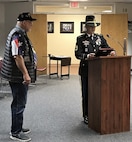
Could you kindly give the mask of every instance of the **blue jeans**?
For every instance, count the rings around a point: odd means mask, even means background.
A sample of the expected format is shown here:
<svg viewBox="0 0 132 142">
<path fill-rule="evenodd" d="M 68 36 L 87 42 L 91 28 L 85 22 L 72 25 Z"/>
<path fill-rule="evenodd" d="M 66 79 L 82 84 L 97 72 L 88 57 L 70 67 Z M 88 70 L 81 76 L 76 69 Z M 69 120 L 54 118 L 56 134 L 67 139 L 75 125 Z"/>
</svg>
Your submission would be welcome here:
<svg viewBox="0 0 132 142">
<path fill-rule="evenodd" d="M 12 92 L 13 99 L 11 105 L 12 121 L 11 130 L 12 134 L 17 134 L 21 132 L 23 124 L 23 112 L 24 112 L 27 100 L 27 97 L 28 85 L 22 84 L 24 83 L 19 83 L 9 82 Z"/>
</svg>

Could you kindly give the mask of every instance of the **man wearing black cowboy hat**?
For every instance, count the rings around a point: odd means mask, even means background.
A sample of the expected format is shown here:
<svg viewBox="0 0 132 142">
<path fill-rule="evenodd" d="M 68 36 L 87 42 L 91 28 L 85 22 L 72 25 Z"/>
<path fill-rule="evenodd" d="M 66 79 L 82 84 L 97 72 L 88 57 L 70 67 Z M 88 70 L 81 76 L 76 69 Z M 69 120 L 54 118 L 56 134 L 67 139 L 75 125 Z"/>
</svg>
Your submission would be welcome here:
<svg viewBox="0 0 132 142">
<path fill-rule="evenodd" d="M 106 41 L 102 35 L 97 34 L 93 33 L 95 32 L 95 28 L 100 25 L 100 23 L 95 21 L 95 16 L 91 15 L 87 15 L 89 16 L 86 16 L 85 25 L 86 30 L 85 33 L 77 37 L 76 41 L 75 54 L 76 58 L 80 60 L 79 72 L 80 78 L 81 76 L 81 80 L 82 98 L 82 109 L 83 113 L 84 123 L 88 124 L 88 59 L 91 58 L 95 57 L 95 53 L 99 50 L 100 46 L 102 48 L 109 48 L 109 46 Z M 110 54 L 111 56 L 115 56 L 115 51 L 111 51 Z"/>
<path fill-rule="evenodd" d="M 9 81 L 9 84 L 11 88 L 13 99 L 11 104 L 12 122 L 11 127 L 10 138 L 13 140 L 17 140 L 23 142 L 27 142 L 32 140 L 27 136 L 26 136 L 30 131 L 31 130 L 23 128 L 23 114 L 26 106 L 27 98 L 28 86 L 30 83 L 35 81 L 35 76 L 34 71 L 35 65 L 33 49 L 32 45 L 27 35 L 27 33 L 31 28 L 33 24 L 32 22 L 36 20 L 37 19 L 32 18 L 30 13 L 29 12 L 26 12 L 19 14 L 16 25 L 11 31 L 8 36 L 7 39 L 3 61 L 2 67 L 1 74 L 3 78 Z"/>
</svg>

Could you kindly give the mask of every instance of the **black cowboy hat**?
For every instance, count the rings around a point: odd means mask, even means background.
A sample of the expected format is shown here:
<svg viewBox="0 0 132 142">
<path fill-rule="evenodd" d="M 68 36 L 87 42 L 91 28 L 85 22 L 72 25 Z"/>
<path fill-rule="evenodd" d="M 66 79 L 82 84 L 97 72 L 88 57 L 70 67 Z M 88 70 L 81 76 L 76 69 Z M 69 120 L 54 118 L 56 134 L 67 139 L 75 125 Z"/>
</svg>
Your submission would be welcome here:
<svg viewBox="0 0 132 142">
<path fill-rule="evenodd" d="M 87 15 L 85 20 L 85 24 L 92 27 L 96 27 L 100 25 L 100 23 L 95 21 L 95 16 L 91 15 Z"/>
</svg>

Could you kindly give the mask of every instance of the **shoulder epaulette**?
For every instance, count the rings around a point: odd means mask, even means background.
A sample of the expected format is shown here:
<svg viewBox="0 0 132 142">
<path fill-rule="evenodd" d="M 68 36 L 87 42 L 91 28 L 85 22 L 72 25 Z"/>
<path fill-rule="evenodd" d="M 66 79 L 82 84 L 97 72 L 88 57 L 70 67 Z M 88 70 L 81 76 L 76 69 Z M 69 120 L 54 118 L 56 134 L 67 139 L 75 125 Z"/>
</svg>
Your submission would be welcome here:
<svg viewBox="0 0 132 142">
<path fill-rule="evenodd" d="M 96 36 L 104 36 L 101 34 L 95 33 Z"/>
<path fill-rule="evenodd" d="M 81 34 L 79 37 L 78 35 L 79 38 L 84 37 L 88 34 L 82 33 L 84 34 Z"/>
</svg>

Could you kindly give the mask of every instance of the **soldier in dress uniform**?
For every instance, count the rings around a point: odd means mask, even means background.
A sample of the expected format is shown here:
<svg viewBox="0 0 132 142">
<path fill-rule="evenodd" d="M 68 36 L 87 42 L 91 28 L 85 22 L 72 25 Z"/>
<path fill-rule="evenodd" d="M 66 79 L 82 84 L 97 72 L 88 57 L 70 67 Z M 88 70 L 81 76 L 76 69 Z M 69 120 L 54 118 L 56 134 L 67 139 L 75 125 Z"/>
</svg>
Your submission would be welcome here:
<svg viewBox="0 0 132 142">
<path fill-rule="evenodd" d="M 86 30 L 85 33 L 77 37 L 76 42 L 75 53 L 75 57 L 80 60 L 79 72 L 80 78 L 81 76 L 81 80 L 82 98 L 82 109 L 83 113 L 84 123 L 88 124 L 88 59 L 91 58 L 95 57 L 95 53 L 99 50 L 100 46 L 102 48 L 110 48 L 103 36 L 104 35 L 95 34 L 95 28 L 100 25 L 100 23 L 95 21 L 95 16 L 91 15 L 87 15 L 85 21 L 85 26 Z M 115 51 L 114 50 L 110 52 L 111 57 L 112 56 L 116 55 Z"/>
</svg>

